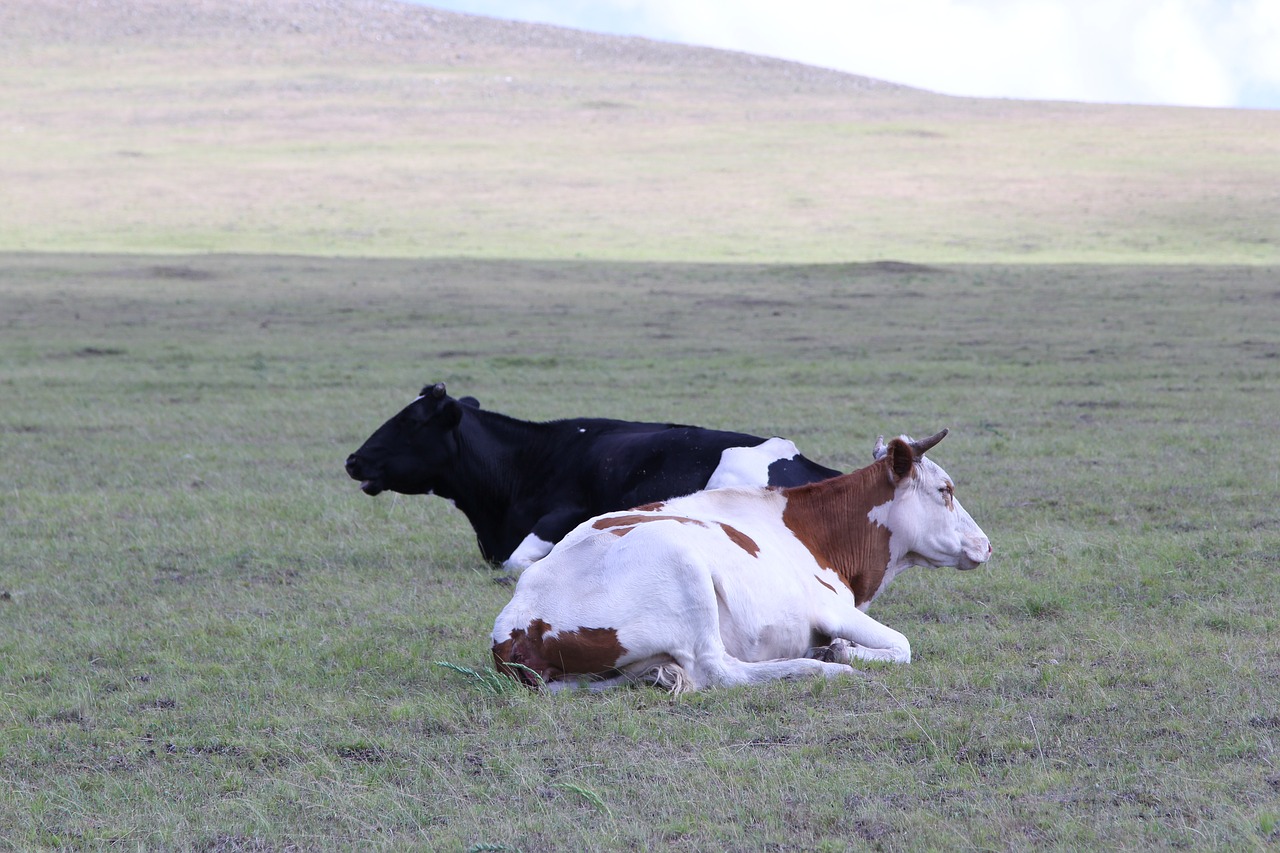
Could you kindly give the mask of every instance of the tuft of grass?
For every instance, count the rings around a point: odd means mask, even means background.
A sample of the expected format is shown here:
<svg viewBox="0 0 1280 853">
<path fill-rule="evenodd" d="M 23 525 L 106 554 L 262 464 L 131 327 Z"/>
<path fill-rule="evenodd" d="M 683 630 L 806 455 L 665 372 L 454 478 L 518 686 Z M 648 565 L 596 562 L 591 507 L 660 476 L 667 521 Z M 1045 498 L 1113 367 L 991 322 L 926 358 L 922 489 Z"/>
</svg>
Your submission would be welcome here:
<svg viewBox="0 0 1280 853">
<path fill-rule="evenodd" d="M 527 692 L 527 688 L 522 684 L 514 679 L 498 672 L 491 667 L 486 667 L 481 670 L 444 661 L 436 661 L 435 665 L 463 675 L 473 684 L 483 690 L 496 695 L 503 695 Z M 519 664 L 507 664 L 511 666 L 523 669 L 541 680 L 540 675 L 532 670 Z"/>
<path fill-rule="evenodd" d="M 570 782 L 559 782 L 556 787 L 576 794 L 591 805 L 598 811 L 607 817 L 612 817 L 612 813 L 599 794 L 581 785 Z"/>
</svg>

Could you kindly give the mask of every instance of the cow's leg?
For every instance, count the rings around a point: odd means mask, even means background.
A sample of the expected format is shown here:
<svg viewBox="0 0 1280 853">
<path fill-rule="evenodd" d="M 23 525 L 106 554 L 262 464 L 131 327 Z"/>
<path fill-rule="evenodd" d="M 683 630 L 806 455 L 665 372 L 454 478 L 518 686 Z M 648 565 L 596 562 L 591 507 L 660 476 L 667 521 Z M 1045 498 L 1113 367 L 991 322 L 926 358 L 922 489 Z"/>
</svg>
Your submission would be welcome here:
<svg viewBox="0 0 1280 853">
<path fill-rule="evenodd" d="M 811 648 L 807 657 L 824 661 L 851 664 L 855 658 L 853 651 L 854 645 L 846 639 L 836 637 L 827 645 Z"/>
<path fill-rule="evenodd" d="M 550 692 L 563 692 L 577 690 L 585 690 L 591 692 L 602 692 L 613 689 L 641 684 L 654 686 L 674 694 L 679 694 L 694 689 L 683 669 L 674 662 L 670 662 L 637 670 L 630 670 L 619 675 L 605 678 L 561 680 L 548 683 L 547 687 Z"/>
<path fill-rule="evenodd" d="M 550 551 L 554 544 L 541 538 L 535 533 L 529 533 L 507 560 L 502 563 L 502 567 L 510 576 L 515 577 L 530 565 L 545 556 Z"/>
<path fill-rule="evenodd" d="M 639 684 L 647 684 L 678 694 L 708 687 L 744 685 L 777 680 L 805 678 L 821 676 L 829 678 L 844 675 L 863 675 L 846 664 L 809 659 L 779 660 L 759 662 L 747 662 L 736 659 L 726 653 L 716 662 L 694 660 L 684 665 L 674 662 L 605 678 L 591 679 L 586 678 L 557 680 L 546 683 L 546 689 L 551 692 L 581 691 L 598 692 Z"/>
<path fill-rule="evenodd" d="M 846 607 L 835 613 L 826 614 L 818 622 L 817 628 L 820 632 L 832 637 L 849 641 L 851 648 L 847 650 L 842 648 L 833 652 L 835 659 L 881 661 L 908 663 L 911 658 L 910 643 L 904 635 L 884 625 L 856 608 Z"/>
<path fill-rule="evenodd" d="M 744 661 L 730 654 L 724 646 L 717 621 L 716 630 L 703 638 L 696 653 L 687 659 L 678 652 L 672 652 L 674 657 L 696 689 L 709 686 L 732 686 L 786 679 L 794 679 L 821 676 L 829 678 L 857 673 L 847 662 L 835 662 L 810 658 L 778 659 L 762 661 Z"/>
<path fill-rule="evenodd" d="M 677 646 L 669 648 L 669 652 L 689 680 L 691 690 L 711 686 L 728 686 L 757 683 L 775 680 L 820 676 L 831 677 L 854 674 L 854 670 L 848 664 L 804 658 L 757 661 L 744 661 L 730 654 L 724 644 L 720 622 L 723 615 L 720 609 L 721 597 L 709 568 L 699 562 L 690 562 L 683 578 L 699 578 L 699 583 L 693 587 L 684 613 L 697 612 L 696 622 L 706 626 L 684 649 Z"/>
<path fill-rule="evenodd" d="M 752 662 L 739 660 L 726 654 L 713 673 L 705 673 L 715 679 L 711 683 L 722 686 L 757 683 L 776 680 L 804 678 L 820 676 L 828 678 L 858 674 L 852 667 L 842 663 L 829 662 L 805 658 Z"/>
<path fill-rule="evenodd" d="M 530 531 L 507 559 L 503 562 L 502 567 L 510 576 L 517 576 L 531 564 L 541 559 L 580 522 L 591 514 L 578 506 L 570 506 L 561 508 L 538 519 Z"/>
</svg>

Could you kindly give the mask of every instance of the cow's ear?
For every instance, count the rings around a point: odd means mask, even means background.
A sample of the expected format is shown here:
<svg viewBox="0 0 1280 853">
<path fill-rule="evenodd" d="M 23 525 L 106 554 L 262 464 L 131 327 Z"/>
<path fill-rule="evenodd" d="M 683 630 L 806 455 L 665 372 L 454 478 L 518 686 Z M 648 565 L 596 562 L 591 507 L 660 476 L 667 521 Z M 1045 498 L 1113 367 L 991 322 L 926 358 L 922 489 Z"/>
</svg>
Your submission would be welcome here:
<svg viewBox="0 0 1280 853">
<path fill-rule="evenodd" d="M 437 415 L 440 421 L 441 427 L 446 430 L 454 429 L 459 423 L 463 413 L 463 406 L 459 401 L 452 399 L 448 399 L 441 407 Z"/>
<path fill-rule="evenodd" d="M 910 478 L 914 472 L 915 454 L 912 447 L 905 441 L 900 438 L 894 438 L 887 447 L 886 454 L 888 458 L 891 476 L 895 485 L 900 482 Z"/>
<path fill-rule="evenodd" d="M 466 396 L 459 398 L 459 402 L 464 405 L 477 409 L 481 408 L 481 405 L 478 399 L 472 396 Z"/>
</svg>

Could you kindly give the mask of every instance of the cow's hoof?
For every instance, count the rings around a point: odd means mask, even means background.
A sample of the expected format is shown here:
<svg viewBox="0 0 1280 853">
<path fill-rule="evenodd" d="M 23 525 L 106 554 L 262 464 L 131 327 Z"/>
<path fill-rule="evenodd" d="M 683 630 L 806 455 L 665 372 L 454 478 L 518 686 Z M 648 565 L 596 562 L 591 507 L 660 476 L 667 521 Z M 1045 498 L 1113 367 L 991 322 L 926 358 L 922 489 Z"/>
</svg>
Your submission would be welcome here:
<svg viewBox="0 0 1280 853">
<path fill-rule="evenodd" d="M 815 648 L 811 652 L 810 657 L 826 662 L 852 665 L 855 658 L 854 651 L 854 645 L 849 641 L 842 638 L 834 638 L 829 645 Z"/>
</svg>

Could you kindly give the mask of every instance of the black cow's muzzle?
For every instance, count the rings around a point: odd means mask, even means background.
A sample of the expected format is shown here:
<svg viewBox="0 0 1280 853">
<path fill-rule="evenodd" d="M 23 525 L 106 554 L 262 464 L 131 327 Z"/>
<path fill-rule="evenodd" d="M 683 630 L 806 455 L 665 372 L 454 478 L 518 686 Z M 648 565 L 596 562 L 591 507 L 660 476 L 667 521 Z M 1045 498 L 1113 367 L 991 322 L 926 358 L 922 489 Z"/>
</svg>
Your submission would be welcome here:
<svg viewBox="0 0 1280 853">
<path fill-rule="evenodd" d="M 380 483 L 380 476 L 369 468 L 355 453 L 346 459 L 345 468 L 351 478 L 361 481 L 360 488 L 367 494 L 371 496 L 379 494 L 383 489 Z"/>
</svg>

